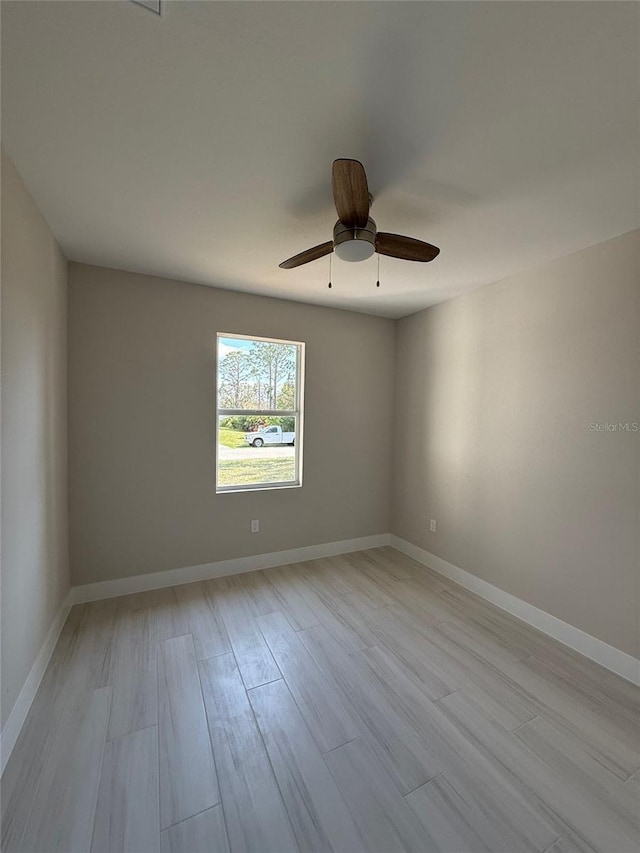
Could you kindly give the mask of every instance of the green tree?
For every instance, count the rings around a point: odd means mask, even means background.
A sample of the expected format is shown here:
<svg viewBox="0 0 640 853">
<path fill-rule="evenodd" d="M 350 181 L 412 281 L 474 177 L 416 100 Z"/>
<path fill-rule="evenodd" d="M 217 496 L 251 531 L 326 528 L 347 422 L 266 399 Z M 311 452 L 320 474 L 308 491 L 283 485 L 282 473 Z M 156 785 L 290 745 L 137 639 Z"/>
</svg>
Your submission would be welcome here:
<svg viewBox="0 0 640 853">
<path fill-rule="evenodd" d="M 219 404 L 221 408 L 290 409 L 295 407 L 295 389 L 296 347 L 291 345 L 255 341 L 249 350 L 229 352 L 220 363 L 219 372 Z"/>
<path fill-rule="evenodd" d="M 282 344 L 262 342 L 256 342 L 252 348 L 250 357 L 251 361 L 252 376 L 255 387 L 255 396 L 258 402 L 255 408 L 293 408 L 292 386 L 286 394 L 285 387 L 293 385 L 296 363 L 296 350 L 294 346 Z M 280 399 L 284 391 L 286 400 Z"/>
<path fill-rule="evenodd" d="M 294 409 L 295 405 L 295 384 L 291 379 L 287 379 L 282 385 L 278 397 L 278 404 L 280 409 Z"/>
<path fill-rule="evenodd" d="M 249 383 L 251 378 L 251 368 L 245 353 L 240 351 L 228 353 L 220 363 L 219 368 L 219 404 L 221 408 L 236 408 L 247 407 L 251 391 Z"/>
</svg>

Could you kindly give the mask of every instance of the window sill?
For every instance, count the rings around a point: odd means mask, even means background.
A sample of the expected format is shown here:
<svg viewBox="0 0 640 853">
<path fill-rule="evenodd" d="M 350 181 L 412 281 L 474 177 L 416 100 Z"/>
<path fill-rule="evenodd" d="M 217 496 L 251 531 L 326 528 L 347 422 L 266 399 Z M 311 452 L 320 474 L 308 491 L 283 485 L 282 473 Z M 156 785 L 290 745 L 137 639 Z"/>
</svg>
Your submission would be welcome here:
<svg viewBox="0 0 640 853">
<path fill-rule="evenodd" d="M 244 485 L 224 487 L 216 487 L 216 495 L 240 493 L 238 492 L 250 492 L 267 491 L 289 489 L 302 488 L 302 482 L 296 482 L 294 483 Z"/>
</svg>

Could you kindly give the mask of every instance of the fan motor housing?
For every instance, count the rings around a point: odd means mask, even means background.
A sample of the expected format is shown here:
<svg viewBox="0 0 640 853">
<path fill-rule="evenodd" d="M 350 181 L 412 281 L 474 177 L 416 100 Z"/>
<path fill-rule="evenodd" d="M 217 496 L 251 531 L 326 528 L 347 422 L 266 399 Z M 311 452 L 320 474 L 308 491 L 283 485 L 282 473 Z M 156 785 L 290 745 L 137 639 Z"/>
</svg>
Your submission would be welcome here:
<svg viewBox="0 0 640 853">
<path fill-rule="evenodd" d="M 334 226 L 333 235 L 334 249 L 340 259 L 352 262 L 363 260 L 371 256 L 375 251 L 375 245 L 377 229 L 375 221 L 369 217 L 366 224 L 363 228 L 348 228 L 339 219 Z"/>
</svg>

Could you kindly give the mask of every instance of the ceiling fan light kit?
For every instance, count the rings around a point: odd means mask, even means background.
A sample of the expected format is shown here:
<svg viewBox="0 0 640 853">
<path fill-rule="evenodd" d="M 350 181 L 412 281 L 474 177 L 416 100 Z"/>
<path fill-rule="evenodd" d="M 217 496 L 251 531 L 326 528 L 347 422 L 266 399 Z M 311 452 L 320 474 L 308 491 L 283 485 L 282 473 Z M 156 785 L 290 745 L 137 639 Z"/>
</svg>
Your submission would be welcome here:
<svg viewBox="0 0 640 853">
<path fill-rule="evenodd" d="M 333 244 L 336 255 L 342 260 L 350 262 L 356 262 L 370 258 L 375 252 L 375 245 L 377 229 L 374 220 L 369 217 L 364 228 L 349 228 L 338 219 L 333 230 Z"/>
<path fill-rule="evenodd" d="M 339 218 L 333 229 L 333 240 L 304 251 L 282 262 L 279 267 L 286 269 L 296 268 L 333 252 L 343 261 L 358 262 L 368 259 L 376 252 L 381 255 L 419 262 L 431 262 L 441 251 L 431 244 L 409 237 L 377 231 L 376 223 L 369 215 L 372 197 L 369 193 L 365 170 L 359 160 L 339 159 L 334 161 L 332 169 L 333 198 Z"/>
</svg>

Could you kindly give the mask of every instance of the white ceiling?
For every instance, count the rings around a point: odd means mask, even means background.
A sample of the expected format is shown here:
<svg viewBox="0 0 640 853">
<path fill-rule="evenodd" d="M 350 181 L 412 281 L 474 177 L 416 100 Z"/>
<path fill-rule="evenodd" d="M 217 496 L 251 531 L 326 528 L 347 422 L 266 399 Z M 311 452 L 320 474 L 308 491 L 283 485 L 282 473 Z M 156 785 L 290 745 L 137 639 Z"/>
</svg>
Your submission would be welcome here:
<svg viewBox="0 0 640 853">
<path fill-rule="evenodd" d="M 251 292 L 397 317 L 640 226 L 638 198 L 640 5 L 634 2 L 476 2 L 165 2 L 162 18 L 131 2 L 2 2 L 2 140 L 70 259 Z M 333 260 L 333 290 L 327 290 L 328 258 L 288 272 L 277 268 L 282 259 L 331 238 L 334 215 L 329 167 L 336 156 L 362 159 L 375 200 L 372 213 L 380 229 L 406 234 L 440 245 L 441 257 L 426 265 L 381 258 L 381 290 L 375 288 L 377 257 L 357 265 Z"/>
</svg>

